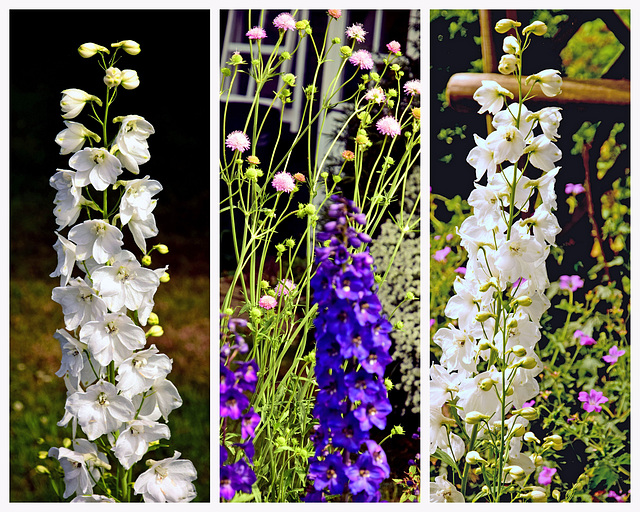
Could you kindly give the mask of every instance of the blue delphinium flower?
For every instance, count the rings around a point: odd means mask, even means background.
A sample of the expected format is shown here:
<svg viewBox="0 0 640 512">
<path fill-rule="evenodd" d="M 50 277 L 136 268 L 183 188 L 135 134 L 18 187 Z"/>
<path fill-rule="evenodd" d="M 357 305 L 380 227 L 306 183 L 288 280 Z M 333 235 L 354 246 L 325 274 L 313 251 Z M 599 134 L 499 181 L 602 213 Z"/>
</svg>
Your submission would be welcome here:
<svg viewBox="0 0 640 512">
<path fill-rule="evenodd" d="M 354 501 L 372 502 L 380 500 L 379 485 L 390 473 L 384 450 L 368 436 L 372 427 L 384 429 L 391 407 L 384 382 L 384 369 L 391 360 L 389 355 L 391 323 L 382 315 L 381 304 L 375 292 L 374 261 L 367 249 L 362 247 L 372 239 L 357 229 L 366 223 L 366 218 L 351 201 L 339 196 L 332 196 L 328 214 L 331 219 L 317 237 L 324 245 L 316 249 L 317 271 L 311 282 L 314 300 L 318 305 L 318 315 L 314 321 L 316 344 L 316 361 L 315 372 L 319 390 L 313 414 L 319 421 L 311 437 L 315 448 L 315 455 L 310 460 L 309 479 L 314 483 L 307 496 L 307 501 L 323 501 L 327 495 L 352 495 Z"/>
<path fill-rule="evenodd" d="M 220 360 L 220 416 L 222 420 L 221 430 L 223 438 L 220 450 L 220 497 L 230 501 L 237 492 L 251 493 L 253 484 L 257 479 L 251 466 L 253 462 L 255 429 L 260 421 L 260 416 L 254 410 L 246 393 L 254 393 L 258 376 L 258 366 L 255 360 L 245 361 L 234 361 L 235 356 L 239 353 L 246 353 L 249 349 L 243 337 L 236 329 L 247 326 L 246 320 L 230 318 L 226 321 L 228 329 L 223 335 Z M 240 435 L 242 442 L 232 443 L 235 462 L 228 463 L 230 443 L 226 439 L 229 420 L 240 420 Z"/>
</svg>

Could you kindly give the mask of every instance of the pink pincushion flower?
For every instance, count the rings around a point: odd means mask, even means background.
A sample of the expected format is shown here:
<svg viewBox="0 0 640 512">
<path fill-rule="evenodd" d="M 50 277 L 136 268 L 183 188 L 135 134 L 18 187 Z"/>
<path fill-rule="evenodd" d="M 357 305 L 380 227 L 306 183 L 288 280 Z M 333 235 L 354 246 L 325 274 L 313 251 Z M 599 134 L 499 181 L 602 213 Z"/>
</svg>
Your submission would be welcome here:
<svg viewBox="0 0 640 512">
<path fill-rule="evenodd" d="M 614 345 L 614 346 L 610 348 L 608 355 L 604 356 L 603 359 L 604 361 L 609 363 L 612 364 L 616 363 L 619 357 L 625 354 L 627 352 L 624 350 L 619 350 L 617 346 Z"/>
<path fill-rule="evenodd" d="M 267 35 L 265 30 L 261 27 L 255 26 L 247 32 L 246 35 L 250 40 L 260 40 L 266 38 Z"/>
<path fill-rule="evenodd" d="M 295 283 L 289 279 L 280 281 L 274 290 L 278 297 L 282 295 L 288 295 L 289 292 L 294 290 L 296 287 Z"/>
<path fill-rule="evenodd" d="M 277 28 L 281 30 L 295 30 L 296 21 L 290 13 L 282 13 L 275 17 L 273 21 L 273 25 Z"/>
<path fill-rule="evenodd" d="M 349 59 L 350 63 L 357 66 L 361 69 L 368 70 L 373 68 L 374 64 L 373 60 L 370 53 L 366 50 L 359 50 L 354 52 Z"/>
<path fill-rule="evenodd" d="M 285 192 L 289 193 L 293 191 L 295 187 L 295 182 L 293 176 L 287 172 L 283 171 L 275 175 L 272 181 L 272 185 L 277 191 L 281 192 Z"/>
<path fill-rule="evenodd" d="M 446 247 L 438 251 L 436 251 L 433 257 L 436 261 L 442 262 L 446 260 L 447 255 L 451 252 L 451 248 L 450 247 Z"/>
<path fill-rule="evenodd" d="M 368 91 L 364 98 L 368 101 L 372 101 L 378 104 L 384 103 L 386 101 L 386 97 L 382 88 L 378 87 L 374 87 Z"/>
<path fill-rule="evenodd" d="M 277 304 L 277 300 L 273 297 L 269 295 L 265 295 L 259 299 L 259 301 L 258 305 L 263 308 L 269 310 L 274 308 Z"/>
<path fill-rule="evenodd" d="M 594 411 L 599 412 L 602 410 L 601 404 L 608 402 L 608 398 L 604 396 L 602 392 L 596 391 L 592 389 L 588 394 L 584 391 L 580 392 L 578 397 L 579 401 L 583 402 L 583 409 L 590 413 Z"/>
<path fill-rule="evenodd" d="M 365 35 L 368 33 L 363 29 L 363 25 L 359 23 L 356 23 L 351 26 L 347 28 L 346 33 L 347 37 L 354 39 L 360 42 L 365 42 Z"/>
<path fill-rule="evenodd" d="M 329 9 L 327 12 L 329 16 L 335 19 L 339 19 L 340 18 L 342 14 L 342 10 L 340 9 Z"/>
<path fill-rule="evenodd" d="M 401 128 L 399 122 L 392 116 L 386 116 L 378 121 L 376 124 L 378 131 L 383 134 L 389 136 L 394 137 L 401 134 Z"/>
<path fill-rule="evenodd" d="M 401 46 L 400 43 L 394 40 L 387 44 L 386 46 L 389 51 L 389 52 L 394 54 L 399 55 L 401 50 Z"/>
<path fill-rule="evenodd" d="M 557 472 L 557 468 L 551 468 L 543 466 L 539 474 L 538 479 L 538 483 L 541 485 L 550 485 L 554 474 Z"/>
<path fill-rule="evenodd" d="M 419 79 L 415 79 L 406 82 L 403 87 L 405 94 L 413 96 L 420 95 L 421 89 L 421 83 Z"/>
<path fill-rule="evenodd" d="M 237 130 L 232 132 L 227 136 L 226 141 L 226 145 L 229 149 L 240 151 L 241 153 L 249 149 L 250 145 L 250 141 L 247 135 L 240 131 Z"/>
</svg>

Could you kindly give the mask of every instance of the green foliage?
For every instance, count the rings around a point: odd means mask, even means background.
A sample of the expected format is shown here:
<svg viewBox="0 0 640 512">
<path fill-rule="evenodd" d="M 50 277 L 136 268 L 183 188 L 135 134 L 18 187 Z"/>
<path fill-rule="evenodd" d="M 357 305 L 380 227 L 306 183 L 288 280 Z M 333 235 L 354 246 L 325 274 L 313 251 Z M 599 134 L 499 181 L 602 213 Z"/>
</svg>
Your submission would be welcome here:
<svg viewBox="0 0 640 512">
<path fill-rule="evenodd" d="M 560 55 L 562 59 L 565 75 L 571 78 L 578 78 L 585 79 L 602 77 L 625 49 L 600 18 L 584 23 L 563 49 Z"/>
<path fill-rule="evenodd" d="M 547 33 L 542 37 L 550 38 L 554 37 L 558 30 L 560 24 L 570 18 L 568 14 L 557 14 L 559 10 L 536 10 L 533 15 L 529 23 L 536 21 L 541 21 L 547 25 Z"/>
<path fill-rule="evenodd" d="M 468 28 L 464 25 L 475 23 L 478 19 L 478 15 L 477 11 L 471 10 L 430 10 L 430 22 L 440 17 L 450 22 L 449 25 L 449 38 L 453 39 L 458 35 L 462 37 L 466 37 Z"/>
</svg>

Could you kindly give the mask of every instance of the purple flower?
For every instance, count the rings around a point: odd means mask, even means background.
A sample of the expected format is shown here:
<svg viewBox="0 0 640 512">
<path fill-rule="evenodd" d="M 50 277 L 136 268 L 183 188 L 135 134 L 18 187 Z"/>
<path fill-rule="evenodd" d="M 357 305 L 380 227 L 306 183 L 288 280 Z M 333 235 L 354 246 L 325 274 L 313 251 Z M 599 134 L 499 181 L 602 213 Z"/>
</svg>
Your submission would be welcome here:
<svg viewBox="0 0 640 512">
<path fill-rule="evenodd" d="M 441 262 L 445 261 L 447 255 L 451 252 L 451 248 L 447 246 L 447 247 L 444 248 L 440 250 L 436 251 L 433 257 L 436 261 Z"/>
<path fill-rule="evenodd" d="M 367 431 L 371 429 L 374 425 L 382 431 L 386 426 L 386 417 L 391 411 L 391 405 L 388 399 L 384 396 L 370 402 L 363 403 L 354 410 L 354 415 L 360 422 L 360 426 L 362 430 Z"/>
<path fill-rule="evenodd" d="M 233 464 L 220 467 L 220 497 L 231 501 L 236 492 L 251 493 L 253 484 L 256 480 L 255 474 L 249 465 L 242 459 Z"/>
<path fill-rule="evenodd" d="M 373 463 L 374 461 L 369 452 L 363 452 L 358 458 L 356 462 L 350 466 L 346 468 L 345 472 L 350 481 L 349 486 L 350 491 L 354 494 L 364 491 L 367 495 L 375 495 L 381 482 L 385 477 L 385 473 L 383 469 Z"/>
<path fill-rule="evenodd" d="M 314 488 L 318 491 L 327 488 L 331 494 L 342 494 L 347 478 L 344 471 L 345 467 L 340 456 L 334 453 L 329 455 L 321 461 L 316 460 L 310 464 L 309 471 L 309 478 L 314 481 Z"/>
<path fill-rule="evenodd" d="M 251 406 L 249 410 L 242 418 L 242 423 L 241 432 L 242 438 L 253 438 L 255 434 L 255 429 L 260 422 L 261 418 L 254 410 Z"/>
<path fill-rule="evenodd" d="M 617 502 L 621 503 L 626 501 L 627 494 L 619 495 L 614 491 L 610 490 L 607 497 L 615 499 Z"/>
<path fill-rule="evenodd" d="M 624 350 L 619 350 L 617 346 L 614 345 L 614 346 L 609 349 L 609 354 L 603 357 L 603 360 L 611 364 L 612 364 L 616 363 L 619 357 L 626 353 L 626 351 Z"/>
<path fill-rule="evenodd" d="M 538 483 L 541 485 L 549 485 L 552 481 L 553 475 L 557 472 L 557 468 L 551 468 L 543 466 L 538 476 Z"/>
<path fill-rule="evenodd" d="M 535 404 L 535 399 L 528 401 L 523 403 L 522 408 L 531 407 Z"/>
<path fill-rule="evenodd" d="M 586 192 L 582 184 L 577 184 L 567 183 L 565 187 L 565 194 L 577 195 L 578 194 Z"/>
<path fill-rule="evenodd" d="M 584 281 L 577 275 L 570 275 L 572 276 L 565 275 L 561 275 L 559 281 L 559 285 L 560 289 L 566 290 L 570 290 L 573 292 L 580 288 L 584 286 Z"/>
<path fill-rule="evenodd" d="M 584 391 L 580 392 L 578 397 L 579 401 L 583 402 L 583 409 L 589 412 L 594 412 L 592 411 L 600 412 L 602 409 L 601 405 L 609 400 L 608 398 L 604 396 L 602 392 L 596 391 L 592 389 L 588 394 Z"/>
<path fill-rule="evenodd" d="M 249 406 L 249 400 L 241 391 L 234 387 L 232 387 L 220 395 L 220 416 L 230 418 L 234 420 L 240 419 L 243 410 Z"/>
</svg>

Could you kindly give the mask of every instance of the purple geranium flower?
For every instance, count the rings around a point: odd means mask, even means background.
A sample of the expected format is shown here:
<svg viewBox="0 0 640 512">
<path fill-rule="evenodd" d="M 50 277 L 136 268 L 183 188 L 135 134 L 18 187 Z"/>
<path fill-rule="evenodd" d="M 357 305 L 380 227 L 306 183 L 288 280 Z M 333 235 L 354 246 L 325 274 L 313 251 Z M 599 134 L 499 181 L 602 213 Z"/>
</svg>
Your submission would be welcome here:
<svg viewBox="0 0 640 512">
<path fill-rule="evenodd" d="M 592 389 L 588 394 L 584 391 L 581 391 L 578 396 L 579 401 L 583 402 L 583 409 L 589 412 L 594 412 L 592 411 L 600 412 L 602 409 L 601 405 L 609 400 L 608 398 L 604 396 L 602 392 L 596 391 Z"/>
<path fill-rule="evenodd" d="M 626 353 L 626 351 L 624 350 L 619 350 L 617 346 L 614 345 L 614 346 L 609 349 L 609 351 L 608 355 L 603 356 L 603 360 L 608 363 L 613 364 L 617 362 L 618 358 Z"/>
<path fill-rule="evenodd" d="M 553 476 L 558 470 L 555 468 L 551 468 L 543 466 L 538 476 L 538 483 L 541 485 L 548 485 L 551 483 Z"/>
</svg>

